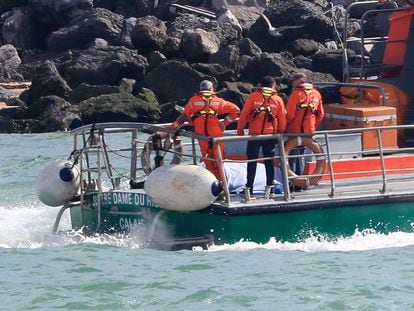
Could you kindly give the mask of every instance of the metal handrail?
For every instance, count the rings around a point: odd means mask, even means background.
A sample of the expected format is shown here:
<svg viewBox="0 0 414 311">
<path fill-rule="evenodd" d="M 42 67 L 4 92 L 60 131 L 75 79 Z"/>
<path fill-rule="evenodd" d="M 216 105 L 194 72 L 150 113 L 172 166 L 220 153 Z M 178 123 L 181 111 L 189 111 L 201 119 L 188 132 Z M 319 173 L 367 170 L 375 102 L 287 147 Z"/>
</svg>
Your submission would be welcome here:
<svg viewBox="0 0 414 311">
<path fill-rule="evenodd" d="M 365 50 L 364 48 L 365 44 L 365 40 L 364 33 L 365 29 L 364 22 L 365 18 L 372 14 L 377 13 L 387 13 L 406 10 L 407 9 L 399 9 L 397 5 L 395 3 L 395 7 L 392 9 L 379 9 L 366 11 L 362 16 L 361 19 L 361 70 L 360 77 L 361 79 L 366 78 L 366 73 L 365 54 Z M 392 43 L 403 42 L 403 40 L 387 40 L 384 42 L 388 43 Z"/>
<path fill-rule="evenodd" d="M 349 62 L 347 50 L 348 35 L 347 30 L 348 32 L 348 22 L 351 10 L 357 7 L 362 7 L 366 5 L 375 4 L 382 4 L 375 0 L 373 1 L 358 1 L 354 2 L 347 6 L 346 10 L 344 23 L 342 41 L 343 39 L 343 81 L 346 82 L 348 81 L 350 77 Z M 398 5 L 395 1 L 386 1 L 386 3 L 391 3 L 394 7 L 394 9 L 384 9 L 378 11 L 385 12 L 387 10 L 394 11 L 399 10 Z M 371 11 L 377 11 L 375 10 L 369 10 L 362 15 L 360 20 L 362 25 L 363 18 L 366 16 L 365 14 Z M 363 33 L 361 34 L 362 40 L 361 46 L 363 47 Z M 361 56 L 364 56 L 363 50 Z M 361 25 L 361 27 L 361 33 L 363 30 Z M 364 69 L 360 70 L 364 72 Z M 363 64 L 363 58 L 362 61 Z"/>
<path fill-rule="evenodd" d="M 409 153 L 414 153 L 414 148 L 410 147 L 404 148 L 397 148 L 385 147 L 384 149 L 381 133 L 388 130 L 395 130 L 414 129 L 414 125 L 392 125 L 388 126 L 381 126 L 373 128 L 358 128 L 334 130 L 318 131 L 312 134 L 275 134 L 251 136 L 252 135 L 238 136 L 210 137 L 197 134 L 190 131 L 180 131 L 179 136 L 188 137 L 191 142 L 191 152 L 181 153 L 179 154 L 192 158 L 195 165 L 200 159 L 205 159 L 198 152 L 196 139 L 210 141 L 216 144 L 241 141 L 247 142 L 253 140 L 277 140 L 279 149 L 279 154 L 275 155 L 273 158 L 279 160 L 284 188 L 284 200 L 288 201 L 292 199 L 289 189 L 289 181 L 293 178 L 288 176 L 288 159 L 296 157 L 311 156 L 309 155 L 290 156 L 285 154 L 284 145 L 285 140 L 293 137 L 302 136 L 312 137 L 317 135 L 321 139 L 320 144 L 326 148 L 326 150 L 323 155 L 326 156 L 328 171 L 319 175 L 326 178 L 324 180 L 329 183 L 330 190 L 328 195 L 331 197 L 337 196 L 337 178 L 347 173 L 334 172 L 333 163 L 333 157 L 337 155 L 349 154 L 353 152 L 332 152 L 331 147 L 330 138 L 336 135 L 361 133 L 374 130 L 377 134 L 377 148 L 368 151 L 364 150 L 360 150 L 361 155 L 370 154 L 377 154 L 373 159 L 378 159 L 379 166 L 378 170 L 373 170 L 353 171 L 352 174 L 356 176 L 360 173 L 362 177 L 369 173 L 373 176 L 381 176 L 381 185 L 380 192 L 385 194 L 388 190 L 389 178 L 390 174 L 401 173 L 405 173 L 400 169 L 387 169 L 385 163 L 386 154 L 397 151 Z M 136 162 L 138 157 L 137 153 L 138 145 L 133 143 L 137 141 L 137 136 L 139 132 L 143 132 L 147 133 L 161 131 L 172 134 L 176 131 L 160 125 L 151 125 L 140 123 L 124 123 L 109 123 L 84 126 L 80 129 L 74 131 L 76 136 L 86 137 L 87 131 L 101 129 L 103 133 L 109 134 L 114 133 L 131 132 L 131 137 L 132 145 L 131 151 L 127 148 L 121 150 L 131 152 L 131 163 L 136 163 L 130 167 L 134 167 L 135 171 L 131 171 L 131 177 L 137 177 L 133 174 L 139 167 Z M 222 151 L 219 146 L 219 153 L 218 160 L 221 164 L 222 176 L 225 176 L 223 163 L 228 162 L 244 162 L 261 161 L 272 158 L 262 158 L 251 160 L 236 160 L 224 159 L 222 156 Z M 228 204 L 232 203 L 226 179 L 223 183 Z M 102 192 L 102 185 L 98 183 L 96 191 L 98 194 Z M 106 166 L 110 166 L 109 158 L 103 157 Z M 86 157 L 90 151 L 87 147 L 84 151 Z M 407 168 L 405 172 L 410 173 L 414 168 Z M 79 147 L 76 138 L 75 140 L 75 147 Z M 100 201 L 98 197 L 98 210 L 100 207 Z M 107 149 L 106 152 L 111 153 L 112 149 Z M 98 180 L 102 177 L 98 172 Z"/>
</svg>

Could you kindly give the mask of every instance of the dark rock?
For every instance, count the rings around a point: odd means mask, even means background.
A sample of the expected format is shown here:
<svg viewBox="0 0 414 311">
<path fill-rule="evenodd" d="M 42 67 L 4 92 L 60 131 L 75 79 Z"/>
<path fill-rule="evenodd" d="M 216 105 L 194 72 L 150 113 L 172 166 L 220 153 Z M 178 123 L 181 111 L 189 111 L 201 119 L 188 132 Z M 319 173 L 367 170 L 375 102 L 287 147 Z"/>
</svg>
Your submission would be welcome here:
<svg viewBox="0 0 414 311">
<path fill-rule="evenodd" d="M 149 64 L 149 68 L 147 69 L 151 70 L 167 60 L 166 56 L 164 56 L 161 52 L 157 51 L 152 51 L 145 55 L 147 59 Z"/>
<path fill-rule="evenodd" d="M 250 28 L 256 21 L 260 16 L 260 14 L 264 11 L 263 7 L 259 7 L 255 5 L 251 6 L 241 3 L 234 5 L 230 5 L 228 6 L 231 11 L 237 20 L 242 29 L 242 33 L 247 33 Z"/>
<path fill-rule="evenodd" d="M 131 34 L 133 33 L 136 24 L 137 18 L 133 17 L 129 17 L 131 18 L 124 19 L 120 36 L 120 44 L 126 47 L 131 49 L 135 48 L 132 42 Z"/>
<path fill-rule="evenodd" d="M 214 54 L 219 50 L 220 42 L 218 38 L 214 33 L 206 31 L 202 29 L 197 29 L 189 31 L 183 33 L 181 44 L 184 56 L 189 60 L 195 62 L 200 62 L 207 61 L 210 55 Z"/>
<path fill-rule="evenodd" d="M 39 47 L 46 34 L 35 22 L 32 17 L 32 15 L 27 7 L 19 7 L 12 10 L 12 15 L 5 20 L 2 28 L 2 32 L 3 42 L 6 44 L 11 44 L 18 49 L 27 50 L 32 48 Z"/>
<path fill-rule="evenodd" d="M 222 48 L 217 52 L 211 55 L 209 59 L 210 64 L 211 63 L 216 63 L 233 70 L 238 71 L 238 66 L 239 62 L 238 61 L 240 52 L 238 47 L 234 45 L 229 45 Z"/>
<path fill-rule="evenodd" d="M 26 108 L 26 106 L 25 102 L 20 99 L 21 98 L 14 97 L 12 98 L 10 98 L 7 103 L 9 106 L 13 106 Z"/>
<path fill-rule="evenodd" d="M 119 83 L 119 90 L 123 92 L 130 93 L 132 93 L 135 88 L 136 82 L 137 81 L 133 79 L 123 78 L 122 78 Z"/>
<path fill-rule="evenodd" d="M 318 51 L 320 46 L 316 41 L 311 39 L 300 38 L 296 40 L 292 42 L 292 43 L 288 49 L 293 55 L 298 55 L 309 56 L 314 54 Z"/>
<path fill-rule="evenodd" d="M 295 67 L 292 60 L 285 58 L 282 54 L 274 53 L 263 53 L 259 55 L 250 59 L 246 66 L 241 73 L 244 80 L 253 82 L 255 84 L 259 83 L 262 77 L 269 75 L 274 77 L 277 76 L 284 76 L 295 70 Z"/>
<path fill-rule="evenodd" d="M 153 6 L 153 1 L 151 0 L 123 0 L 121 1 L 115 1 L 115 3 L 113 11 L 128 18 L 129 17 L 142 17 L 151 14 Z"/>
<path fill-rule="evenodd" d="M 154 92 L 149 89 L 145 88 L 141 88 L 140 92 L 136 97 L 150 104 L 155 106 L 159 106 L 159 103 L 156 96 Z"/>
<path fill-rule="evenodd" d="M 178 112 L 175 108 L 175 104 L 176 105 L 183 107 L 187 104 L 187 100 L 182 100 L 180 101 L 170 102 L 162 104 L 160 107 L 160 109 L 162 117 L 162 121 L 166 123 L 171 122 L 172 122 L 182 113 Z"/>
<path fill-rule="evenodd" d="M 181 38 L 175 37 L 168 37 L 163 49 L 161 52 L 166 56 L 169 58 L 184 58 L 183 54 L 181 50 Z"/>
<path fill-rule="evenodd" d="M 14 95 L 12 91 L 7 89 L 0 86 L 0 102 L 6 102 L 4 103 L 9 104 L 10 99 L 14 97 Z"/>
<path fill-rule="evenodd" d="M 105 40 L 100 38 L 96 38 L 87 44 L 86 46 L 87 50 L 88 48 L 103 49 L 108 47 L 109 45 L 109 43 Z"/>
<path fill-rule="evenodd" d="M 147 74 L 145 78 L 145 83 L 146 87 L 154 91 L 160 99 L 163 102 L 187 99 L 199 90 L 199 85 L 201 81 L 209 77 L 191 68 L 187 63 L 175 60 L 171 60 L 165 62 Z"/>
<path fill-rule="evenodd" d="M 32 119 L 12 119 L 7 117 L 5 118 L 1 116 L 0 117 L 0 133 L 30 133 L 30 127 L 35 123 L 39 121 Z"/>
<path fill-rule="evenodd" d="M 95 8 L 103 8 L 109 10 L 113 10 L 114 5 L 112 0 L 93 0 L 93 4 Z"/>
<path fill-rule="evenodd" d="M 69 0 L 71 1 L 63 0 L 29 0 L 28 5 L 32 12 L 33 12 L 33 16 L 38 23 L 47 29 L 54 30 L 69 23 L 72 17 L 71 15 L 76 11 L 80 9 L 85 10 L 91 10 L 93 7 L 93 0 Z"/>
<path fill-rule="evenodd" d="M 158 105 L 148 103 L 127 93 L 119 93 L 115 94 L 103 95 L 89 99 L 80 103 L 78 107 L 82 114 L 82 121 L 86 124 L 101 122 L 154 122 L 160 120 L 160 113 Z"/>
<path fill-rule="evenodd" d="M 108 85 L 90 85 L 86 83 L 82 83 L 72 90 L 68 99 L 70 103 L 78 103 L 93 97 L 96 97 L 105 94 L 119 93 L 121 91 L 120 87 Z"/>
<path fill-rule="evenodd" d="M 213 63 L 206 64 L 200 63 L 195 63 L 197 64 L 193 64 L 190 66 L 199 72 L 204 74 L 208 76 L 213 76 L 218 82 L 218 83 L 226 81 L 233 81 L 236 79 L 236 75 L 235 71 L 228 68 L 219 64 Z"/>
<path fill-rule="evenodd" d="M 63 99 L 56 96 L 46 96 L 38 99 L 29 109 L 28 113 L 34 116 L 37 114 L 39 114 L 38 118 L 39 122 L 34 124 L 30 127 L 30 131 L 34 133 L 39 132 L 49 132 L 67 130 L 70 128 L 71 123 L 75 120 L 80 120 L 80 115 L 76 108 L 72 108 L 70 104 Z"/>
<path fill-rule="evenodd" d="M 23 76 L 25 80 L 32 80 L 38 67 L 39 67 L 46 61 L 52 61 L 56 64 L 70 60 L 71 59 L 67 56 L 72 54 L 71 53 L 65 52 L 59 52 L 37 51 L 38 52 L 23 51 L 20 56 L 22 60 L 22 64 L 19 67 L 19 71 Z"/>
<path fill-rule="evenodd" d="M 48 49 L 57 51 L 66 50 L 72 48 L 80 48 L 84 46 L 89 42 L 96 38 L 102 38 L 109 42 L 112 45 L 116 45 L 120 40 L 120 33 L 121 33 L 123 17 L 110 11 L 99 8 L 95 10 L 79 10 L 74 13 L 67 27 L 63 27 L 53 32 L 47 37 L 46 41 Z"/>
<path fill-rule="evenodd" d="M 248 35 L 262 50 L 270 52 L 278 52 L 286 50 L 292 41 L 301 38 L 313 39 L 319 41 L 335 37 L 336 34 L 332 19 L 325 16 L 323 9 L 315 3 L 302 0 L 294 0 L 288 1 L 280 0 L 276 0 L 265 10 L 264 14 L 268 17 L 271 22 L 273 27 L 277 27 L 289 25 L 296 26 L 302 26 L 299 28 L 291 29 L 284 31 L 282 36 L 271 36 L 268 32 L 268 27 L 263 18 L 259 18 L 251 27 Z"/>
<path fill-rule="evenodd" d="M 245 55 L 241 55 L 238 60 L 238 72 L 243 72 L 247 66 L 247 65 L 252 58 L 251 56 Z"/>
<path fill-rule="evenodd" d="M 328 52 L 321 51 L 312 57 L 312 70 L 318 72 L 329 73 L 333 75 L 337 80 L 342 80 L 343 72 L 343 57 L 341 49 L 336 51 L 326 51 Z"/>
<path fill-rule="evenodd" d="M 71 89 L 66 82 L 61 76 L 58 71 L 54 63 L 50 61 L 46 61 L 45 63 L 38 68 L 32 82 L 28 92 L 28 97 L 26 102 L 29 107 L 38 99 L 43 96 L 51 95 L 55 95 L 65 99 L 67 99 L 71 90 Z"/>
<path fill-rule="evenodd" d="M 266 0 L 162 0 L 155 9 L 153 0 L 0 0 L 0 11 L 9 10 L 0 20 L 0 26 L 4 23 L 3 36 L 0 40 L 0 80 L 34 80 L 31 88 L 20 95 L 19 99 L 0 90 L 0 98 L 17 108 L 0 110 L 0 131 L 7 127 L 19 131 L 48 131 L 61 130 L 86 123 L 106 121 L 140 121 L 144 122 L 171 121 L 179 114 L 174 108 L 175 104 L 185 105 L 189 97 L 198 91 L 202 79 L 214 80 L 219 95 L 241 106 L 253 87 L 266 75 L 274 76 L 282 94 L 289 84 L 292 71 L 304 71 L 311 82 L 342 80 L 342 52 L 338 48 L 340 41 L 338 37 L 346 11 L 337 0 L 272 0 L 268 6 Z M 215 12 L 218 18 L 208 18 L 194 14 L 169 12 L 172 3 L 202 6 Z M 376 15 L 363 24 L 365 33 L 380 37 L 388 27 L 388 17 Z M 290 25 L 301 27 L 284 31 L 281 36 L 271 36 L 264 19 L 260 15 L 263 11 L 274 27 Z M 372 62 L 378 62 L 383 57 L 383 48 L 376 46 L 370 51 L 364 50 Z M 357 63 L 361 59 L 354 54 L 361 51 L 361 46 L 348 44 L 348 56 L 351 63 Z M 351 20 L 348 24 L 347 34 L 358 36 L 361 31 L 360 26 Z M 220 16 L 223 5 L 229 9 L 225 14 Z M 2 46 L 2 41 L 15 44 Z M 72 106 L 65 99 L 78 104 Z M 76 109 L 81 109 L 80 117 Z"/>
<path fill-rule="evenodd" d="M 250 83 L 237 81 L 239 82 L 224 82 L 223 87 L 224 88 L 230 91 L 239 92 L 237 93 L 246 94 L 250 94 L 252 91 L 254 87 L 254 85 Z"/>
<path fill-rule="evenodd" d="M 225 89 L 221 89 L 221 90 L 217 92 L 217 95 L 235 104 L 239 107 L 242 108 L 247 96 L 246 94 L 242 94 L 238 91 Z"/>
<path fill-rule="evenodd" d="M 117 47 L 109 46 L 105 48 L 90 48 L 86 50 L 77 50 L 69 51 L 66 56 L 67 60 L 60 65 L 60 69 L 64 78 L 74 87 L 82 83 L 86 83 L 94 85 L 103 84 L 115 85 L 123 78 L 130 78 L 139 81 L 143 79 L 147 69 L 148 65 L 146 58 L 138 54 L 134 51 L 121 46 Z"/>
<path fill-rule="evenodd" d="M 238 39 L 238 31 L 231 27 L 230 25 L 226 24 L 219 25 L 216 20 L 213 20 L 188 14 L 180 14 L 172 21 L 168 28 L 168 35 L 172 37 L 181 38 L 185 32 L 198 29 L 202 29 L 207 32 L 211 32 L 215 34 L 219 40 L 222 47 Z"/>
<path fill-rule="evenodd" d="M 17 71 L 21 63 L 21 60 L 16 49 L 15 49 L 13 45 L 7 44 L 0 47 L 0 80 L 4 81 L 15 80 L 19 81 L 23 80 L 23 76 Z"/>
<path fill-rule="evenodd" d="M 306 57 L 302 55 L 297 55 L 293 60 L 293 62 L 297 68 L 305 68 L 309 70 L 311 70 L 312 66 L 312 59 L 308 57 Z"/>
<path fill-rule="evenodd" d="M 261 50 L 251 39 L 247 38 L 244 38 L 238 42 L 239 51 L 240 55 L 256 56 L 263 52 Z"/>
<path fill-rule="evenodd" d="M 154 50 L 161 51 L 166 43 L 168 37 L 167 32 L 167 28 L 164 22 L 160 20 L 154 16 L 145 16 L 147 17 L 138 18 L 136 21 L 135 26 L 131 34 L 131 39 L 134 46 L 142 53 L 147 53 Z"/>
<path fill-rule="evenodd" d="M 3 13 L 11 10 L 16 7 L 23 6 L 27 5 L 28 0 L 0 0 L 0 14 L 4 14 Z"/>
<path fill-rule="evenodd" d="M 51 95 L 47 96 L 43 96 L 39 98 L 29 106 L 27 111 L 26 112 L 27 116 L 31 118 L 39 118 L 42 114 L 46 113 L 50 109 L 55 109 L 59 111 L 64 110 L 70 107 L 72 105 L 65 100 L 64 99 L 54 95 Z"/>
</svg>

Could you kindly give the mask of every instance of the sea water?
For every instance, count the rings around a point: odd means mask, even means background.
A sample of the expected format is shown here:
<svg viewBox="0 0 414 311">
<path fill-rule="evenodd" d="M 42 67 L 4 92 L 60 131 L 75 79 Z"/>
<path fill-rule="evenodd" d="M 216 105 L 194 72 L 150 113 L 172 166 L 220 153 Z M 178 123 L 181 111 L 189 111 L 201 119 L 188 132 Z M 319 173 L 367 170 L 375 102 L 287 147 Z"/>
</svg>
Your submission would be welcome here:
<svg viewBox="0 0 414 311">
<path fill-rule="evenodd" d="M 273 238 L 264 244 L 241 241 L 231 245 L 212 246 L 206 252 L 200 249 L 171 252 L 145 249 L 134 234 L 123 236 L 98 235 L 91 237 L 84 236 L 79 232 L 72 232 L 66 235 L 56 236 L 50 234 L 58 209 L 41 204 L 35 196 L 36 177 L 41 169 L 53 159 L 67 159 L 72 149 L 72 138 L 66 133 L 30 135 L 2 134 L 0 140 L 0 310 L 230 310 L 414 310 L 414 233 L 395 232 L 385 235 L 372 231 L 362 232 L 356 231 L 352 237 L 337 237 L 333 240 L 318 235 L 296 243 L 282 243 Z M 69 218 L 65 214 L 60 227 L 70 228 Z"/>
</svg>

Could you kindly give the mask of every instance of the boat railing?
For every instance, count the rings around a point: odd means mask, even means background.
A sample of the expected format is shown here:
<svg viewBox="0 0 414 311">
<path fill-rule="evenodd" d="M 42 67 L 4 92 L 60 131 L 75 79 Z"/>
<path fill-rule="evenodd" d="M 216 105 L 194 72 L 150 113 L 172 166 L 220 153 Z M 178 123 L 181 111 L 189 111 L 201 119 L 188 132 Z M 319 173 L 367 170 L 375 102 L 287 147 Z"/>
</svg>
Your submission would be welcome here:
<svg viewBox="0 0 414 311">
<path fill-rule="evenodd" d="M 414 129 L 414 125 L 401 125 L 319 131 L 312 134 L 281 134 L 249 136 L 235 136 L 234 132 L 224 136 L 215 138 L 197 134 L 191 131 L 171 129 L 164 125 L 156 125 L 140 123 L 119 123 L 104 123 L 84 126 L 73 131 L 75 138 L 75 147 L 74 158 L 78 157 L 82 178 L 82 184 L 81 197 L 89 192 L 97 192 L 100 196 L 104 190 L 103 181 L 105 176 L 109 178 L 109 188 L 115 190 L 122 186 L 119 179 L 118 169 L 115 168 L 123 158 L 128 162 L 129 173 L 120 176 L 133 181 L 145 178 L 140 158 L 146 139 L 141 137 L 155 133 L 163 133 L 172 137 L 181 136 L 185 142 L 185 147 L 183 151 L 167 150 L 170 155 L 178 154 L 185 159 L 183 163 L 198 164 L 207 158 L 200 154 L 197 140 L 204 140 L 216 144 L 223 142 L 226 147 L 231 143 L 238 142 L 245 144 L 249 141 L 266 140 L 276 140 L 278 153 L 272 158 L 261 157 L 249 161 L 245 156 L 235 159 L 227 156 L 227 151 L 219 150 L 217 158 L 207 160 L 218 161 L 218 166 L 222 171 L 224 191 L 224 204 L 231 205 L 232 201 L 239 200 L 241 196 L 230 192 L 228 182 L 224 168 L 226 162 L 236 162 L 247 163 L 253 161 L 263 162 L 268 159 L 273 159 L 278 165 L 282 178 L 284 192 L 271 199 L 288 201 L 292 200 L 292 193 L 290 187 L 294 178 L 301 177 L 309 178 L 316 175 L 308 172 L 297 176 L 289 176 L 289 159 L 302 158 L 310 165 L 314 164 L 316 158 L 323 158 L 327 161 L 324 171 L 318 174 L 322 179 L 319 184 L 311 187 L 332 198 L 342 194 L 349 185 L 344 182 L 351 173 L 360 184 L 360 188 L 364 188 L 364 180 L 368 176 L 375 177 L 375 183 L 378 183 L 377 192 L 384 194 L 389 191 L 389 187 L 393 182 L 393 176 L 406 174 L 408 178 L 414 176 L 414 166 L 408 163 L 405 168 L 389 166 L 386 161 L 387 155 L 398 154 L 414 155 L 414 148 L 393 146 L 384 146 L 382 134 L 386 131 L 403 131 L 409 129 Z M 350 172 L 346 171 L 338 171 L 336 167 L 341 158 L 352 158 L 355 151 L 335 150 L 332 140 L 341 137 L 356 135 L 359 136 L 368 131 L 375 131 L 377 139 L 376 148 L 358 151 L 358 159 L 370 158 L 376 164 Z M 285 141 L 298 136 L 315 138 L 323 148 L 323 153 L 319 154 L 307 153 L 300 155 L 287 155 L 284 146 Z M 119 148 L 109 147 L 109 140 L 105 136 L 118 133 L 130 133 L 131 146 Z M 369 186 L 373 187 L 374 182 L 370 181 Z M 100 200 L 98 199 L 98 209 Z"/>
<path fill-rule="evenodd" d="M 391 72 L 401 70 L 401 66 L 388 64 L 384 64 L 382 61 L 373 61 L 366 50 L 366 46 L 385 48 L 386 45 L 391 44 L 397 45 L 405 40 L 390 40 L 387 35 L 376 37 L 366 37 L 366 27 L 368 19 L 378 14 L 390 14 L 394 12 L 408 10 L 405 8 L 400 8 L 396 1 L 356 1 L 347 6 L 346 11 L 342 37 L 343 41 L 343 81 L 349 81 L 350 78 L 355 77 L 362 79 L 372 76 L 377 76 L 382 72 Z M 352 10 L 370 7 L 375 6 L 375 9 L 369 9 L 364 12 L 359 19 L 360 29 L 360 36 L 356 37 L 348 38 L 348 25 Z M 359 64 L 351 64 L 348 55 L 348 45 L 356 41 L 359 45 L 360 54 L 359 56 Z"/>
<path fill-rule="evenodd" d="M 299 137 L 313 137 L 318 136 L 321 140 L 320 144 L 325 147 L 324 153 L 320 154 L 312 154 L 312 158 L 318 158 L 322 157 L 326 159 L 326 168 L 323 173 L 317 175 L 325 179 L 329 186 L 329 190 L 326 194 L 330 197 L 335 197 L 338 192 L 337 184 L 345 175 L 350 175 L 350 171 L 338 172 L 334 167 L 335 157 L 342 156 L 348 152 L 339 152 L 331 151 L 331 146 L 330 139 L 334 136 L 352 134 L 361 134 L 364 132 L 376 132 L 377 142 L 378 147 L 373 149 L 360 151 L 361 158 L 367 158 L 375 160 L 378 168 L 374 169 L 369 168 L 351 171 L 352 175 L 356 177 L 361 175 L 361 186 L 364 187 L 364 182 L 363 177 L 381 175 L 379 189 L 379 193 L 386 193 L 388 189 L 389 181 L 390 176 L 397 174 L 414 173 L 414 165 L 403 168 L 386 167 L 385 157 L 390 154 L 414 154 L 414 148 L 410 147 L 401 148 L 397 146 L 393 147 L 384 147 L 382 135 L 383 131 L 411 129 L 414 125 L 397 125 L 393 126 L 382 126 L 371 128 L 361 128 L 321 131 L 315 132 L 313 135 L 309 134 L 283 134 L 267 135 L 215 138 L 214 142 L 227 142 L 257 140 L 277 139 L 279 153 L 273 158 L 279 161 L 284 191 L 283 195 L 285 200 L 291 200 L 291 195 L 290 186 L 293 178 L 302 177 L 309 178 L 316 175 L 305 174 L 292 177 L 288 175 L 289 159 L 296 158 L 309 158 L 309 154 L 299 155 L 288 155 L 285 153 L 284 142 L 290 138 Z M 256 161 L 261 162 L 269 158 L 260 157 L 254 160 L 222 160 L 222 163 L 228 162 L 243 162 Z M 229 200 L 232 197 L 226 192 Z M 348 153 L 353 155 L 353 152 Z M 222 164 L 219 167 L 225 166 Z"/>
</svg>

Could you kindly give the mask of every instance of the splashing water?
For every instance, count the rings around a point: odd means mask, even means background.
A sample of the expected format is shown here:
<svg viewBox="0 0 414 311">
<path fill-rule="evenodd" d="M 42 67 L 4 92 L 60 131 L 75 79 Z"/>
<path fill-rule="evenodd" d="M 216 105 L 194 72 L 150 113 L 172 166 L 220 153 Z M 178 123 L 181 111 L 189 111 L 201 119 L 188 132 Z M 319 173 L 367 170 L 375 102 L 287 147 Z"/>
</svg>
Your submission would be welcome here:
<svg viewBox="0 0 414 311">
<path fill-rule="evenodd" d="M 214 245 L 209 248 L 209 251 L 233 250 L 238 251 L 256 249 L 272 249 L 284 251 L 324 252 L 329 251 L 337 252 L 339 251 L 344 252 L 369 250 L 396 247 L 402 247 L 410 245 L 414 245 L 414 233 L 400 232 L 394 232 L 387 234 L 378 233 L 374 230 L 364 230 L 362 231 L 356 230 L 352 236 L 346 237 L 337 237 L 334 239 L 330 239 L 320 235 L 315 235 L 299 242 L 278 242 L 275 238 L 271 238 L 267 243 L 263 244 L 256 243 L 254 242 L 242 241 L 229 245 Z"/>
<path fill-rule="evenodd" d="M 91 236 L 86 236 L 80 231 L 70 230 L 70 221 L 68 213 L 64 213 L 60 227 L 67 232 L 59 235 L 52 235 L 51 231 L 58 209 L 45 206 L 20 207 L 11 208 L 0 207 L 0 247 L 5 248 L 29 248 L 54 247 L 62 247 L 67 245 L 87 243 L 105 245 L 110 245 L 123 248 L 136 249 L 145 247 L 144 240 L 139 231 L 134 231 L 128 234 L 119 234 L 115 235 L 105 234 L 98 234 Z M 378 233 L 373 230 L 366 230 L 362 231 L 356 230 L 352 236 L 344 237 L 329 238 L 316 233 L 302 241 L 294 242 L 283 242 L 273 238 L 263 244 L 242 240 L 233 244 L 215 245 L 210 246 L 207 251 L 213 252 L 222 251 L 246 251 L 256 249 L 271 249 L 283 251 L 326 252 L 340 252 L 358 251 L 414 245 L 414 233 L 396 232 L 386 234 Z M 198 247 L 193 251 L 202 251 Z"/>
</svg>

